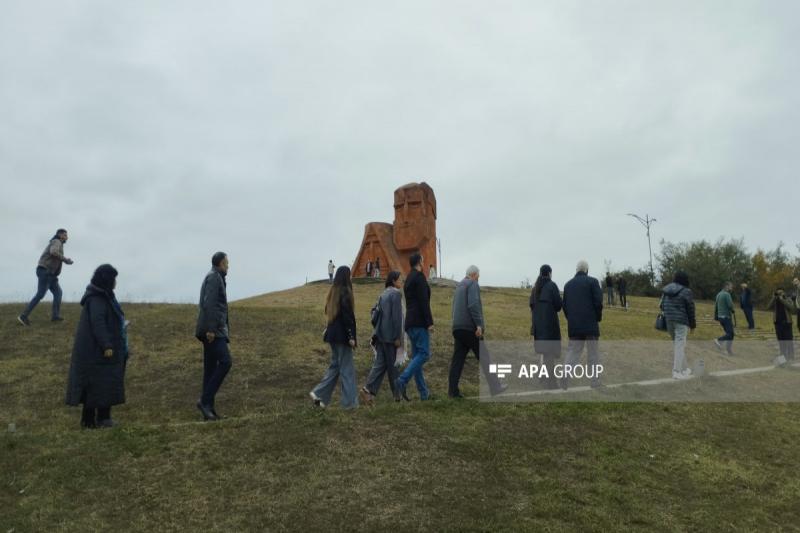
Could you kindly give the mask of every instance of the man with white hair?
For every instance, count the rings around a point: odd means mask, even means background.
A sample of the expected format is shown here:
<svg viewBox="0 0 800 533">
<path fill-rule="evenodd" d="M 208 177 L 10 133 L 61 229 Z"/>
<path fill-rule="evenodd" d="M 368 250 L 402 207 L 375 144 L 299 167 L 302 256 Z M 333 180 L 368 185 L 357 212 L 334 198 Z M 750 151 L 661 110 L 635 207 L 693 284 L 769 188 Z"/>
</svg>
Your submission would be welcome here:
<svg viewBox="0 0 800 533">
<path fill-rule="evenodd" d="M 592 376 L 591 381 L 591 387 L 596 388 L 601 386 L 597 372 L 597 367 L 599 360 L 598 339 L 600 335 L 599 323 L 602 319 L 603 295 L 599 281 L 595 278 L 588 276 L 589 266 L 585 260 L 580 260 L 577 265 L 575 277 L 565 284 L 563 299 L 563 311 L 568 323 L 568 332 L 569 340 L 565 362 L 568 368 L 574 367 L 579 361 L 585 345 L 586 346 L 588 363 L 591 367 L 586 374 Z M 562 388 L 566 390 L 570 380 L 565 376 L 561 382 Z"/>
<path fill-rule="evenodd" d="M 488 372 L 489 358 L 487 353 L 481 360 L 480 351 L 480 341 L 483 335 L 485 326 L 481 300 L 479 283 L 480 271 L 477 266 L 471 264 L 466 271 L 466 276 L 457 286 L 453 296 L 452 317 L 452 332 L 454 340 L 454 351 L 450 367 L 449 378 L 448 396 L 455 399 L 464 398 L 459 389 L 459 384 L 467 354 L 471 351 L 474 353 L 488 380 L 491 394 L 501 393 L 504 388 L 495 375 Z"/>
</svg>

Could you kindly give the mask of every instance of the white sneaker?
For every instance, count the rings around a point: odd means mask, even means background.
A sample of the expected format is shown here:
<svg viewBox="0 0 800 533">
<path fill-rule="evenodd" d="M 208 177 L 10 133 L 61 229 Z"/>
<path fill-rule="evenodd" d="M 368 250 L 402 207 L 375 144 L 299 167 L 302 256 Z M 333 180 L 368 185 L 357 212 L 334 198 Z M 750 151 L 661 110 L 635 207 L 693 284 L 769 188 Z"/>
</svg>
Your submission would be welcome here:
<svg viewBox="0 0 800 533">
<path fill-rule="evenodd" d="M 687 367 L 681 373 L 687 377 L 692 375 L 692 371 L 691 369 Z"/>
<path fill-rule="evenodd" d="M 322 408 L 326 408 L 326 405 L 312 390 L 309 394 L 315 406 Z"/>
<path fill-rule="evenodd" d="M 672 375 L 673 379 L 678 380 L 685 380 L 690 378 L 690 375 L 683 372 L 681 372 L 673 371 Z"/>
<path fill-rule="evenodd" d="M 786 365 L 787 361 L 784 355 L 778 355 L 774 360 L 775 367 L 776 366 L 782 367 Z"/>
</svg>

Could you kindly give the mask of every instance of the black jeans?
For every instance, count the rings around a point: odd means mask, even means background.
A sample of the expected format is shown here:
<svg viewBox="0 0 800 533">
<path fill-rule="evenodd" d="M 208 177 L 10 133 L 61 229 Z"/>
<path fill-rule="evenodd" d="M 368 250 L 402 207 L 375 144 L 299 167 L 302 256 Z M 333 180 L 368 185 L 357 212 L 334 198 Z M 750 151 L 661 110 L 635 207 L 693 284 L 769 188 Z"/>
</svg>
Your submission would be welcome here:
<svg viewBox="0 0 800 533">
<path fill-rule="evenodd" d="M 788 323 L 775 323 L 775 329 L 780 348 L 781 354 L 788 360 L 794 360 L 794 352 L 793 337 L 792 324 L 787 322 Z"/>
<path fill-rule="evenodd" d="M 741 308 L 742 309 L 748 323 L 748 329 L 754 329 L 755 327 L 753 313 L 753 306 L 746 306 Z"/>
<path fill-rule="evenodd" d="M 500 383 L 496 375 L 489 372 L 490 359 L 488 355 L 482 358 L 480 356 L 480 339 L 476 336 L 474 331 L 464 330 L 455 330 L 452 332 L 454 340 L 454 350 L 451 362 L 449 374 L 448 395 L 452 397 L 460 395 L 459 384 L 466 358 L 470 350 L 474 353 L 477 360 L 486 377 L 491 393 L 494 394 L 500 390 Z"/>
<path fill-rule="evenodd" d="M 229 350 L 228 343 L 228 339 L 221 337 L 217 337 L 212 343 L 204 342 L 204 365 L 203 384 L 201 400 L 201 404 L 206 407 L 214 408 L 215 397 L 232 365 L 232 361 Z"/>
<path fill-rule="evenodd" d="M 622 291 L 618 291 L 619 300 L 622 307 L 627 307 L 627 297 L 626 292 Z"/>
<path fill-rule="evenodd" d="M 84 405 L 83 410 L 82 408 L 81 424 L 86 427 L 94 427 L 97 422 L 111 418 L 111 407 L 88 408 Z"/>
</svg>

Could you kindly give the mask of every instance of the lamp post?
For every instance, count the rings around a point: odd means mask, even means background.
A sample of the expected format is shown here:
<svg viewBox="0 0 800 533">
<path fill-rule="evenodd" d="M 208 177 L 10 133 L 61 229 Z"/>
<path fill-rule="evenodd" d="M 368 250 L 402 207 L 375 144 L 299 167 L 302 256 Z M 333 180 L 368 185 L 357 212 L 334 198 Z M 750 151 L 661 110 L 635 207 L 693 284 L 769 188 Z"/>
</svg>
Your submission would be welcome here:
<svg viewBox="0 0 800 533">
<path fill-rule="evenodd" d="M 438 255 L 437 274 L 439 278 L 443 278 L 442 262 L 441 243 L 441 239 L 437 238 Z"/>
<path fill-rule="evenodd" d="M 632 213 L 628 213 L 627 216 L 630 216 L 634 218 L 646 228 L 646 233 L 648 241 L 649 255 L 649 261 L 651 280 L 651 284 L 655 282 L 654 270 L 653 263 L 653 258 L 651 242 L 651 237 L 650 228 L 652 223 L 656 222 L 656 219 L 649 217 L 649 214 L 646 214 L 644 218 L 638 215 Z"/>
</svg>

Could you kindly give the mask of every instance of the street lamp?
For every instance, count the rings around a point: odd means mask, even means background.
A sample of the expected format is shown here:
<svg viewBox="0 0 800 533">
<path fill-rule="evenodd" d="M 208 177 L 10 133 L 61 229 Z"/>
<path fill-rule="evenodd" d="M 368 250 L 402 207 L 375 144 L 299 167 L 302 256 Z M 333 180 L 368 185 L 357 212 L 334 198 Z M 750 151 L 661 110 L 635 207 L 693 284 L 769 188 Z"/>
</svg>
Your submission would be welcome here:
<svg viewBox="0 0 800 533">
<path fill-rule="evenodd" d="M 649 262 L 651 278 L 651 283 L 655 283 L 655 277 L 654 273 L 653 260 L 650 229 L 652 223 L 656 222 L 656 218 L 651 218 L 647 213 L 644 218 L 638 215 L 632 213 L 628 213 L 627 216 L 630 216 L 634 218 L 646 228 L 646 233 L 648 241 L 649 255 Z"/>
</svg>

